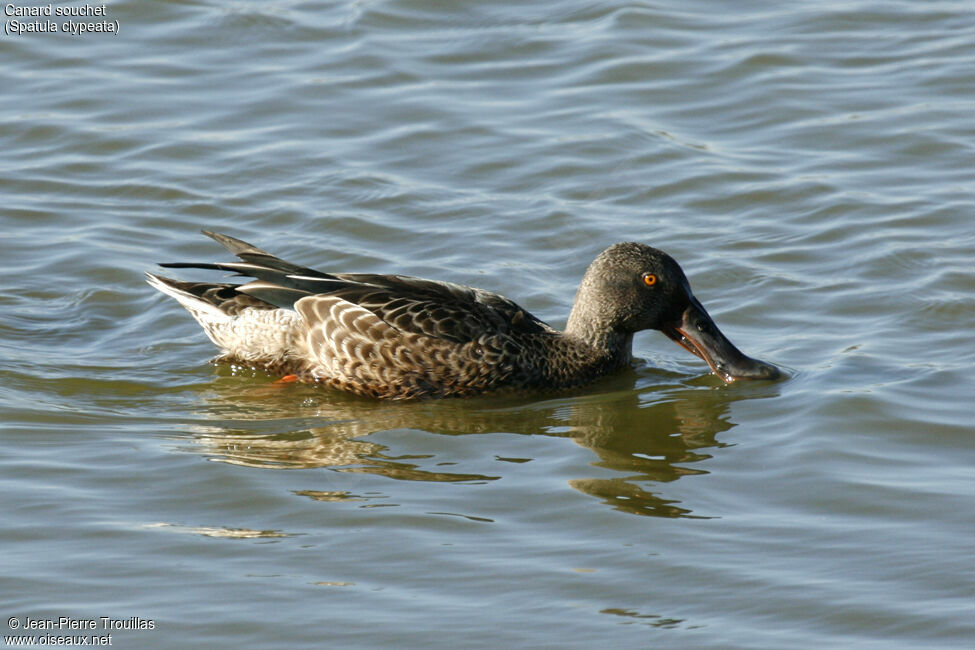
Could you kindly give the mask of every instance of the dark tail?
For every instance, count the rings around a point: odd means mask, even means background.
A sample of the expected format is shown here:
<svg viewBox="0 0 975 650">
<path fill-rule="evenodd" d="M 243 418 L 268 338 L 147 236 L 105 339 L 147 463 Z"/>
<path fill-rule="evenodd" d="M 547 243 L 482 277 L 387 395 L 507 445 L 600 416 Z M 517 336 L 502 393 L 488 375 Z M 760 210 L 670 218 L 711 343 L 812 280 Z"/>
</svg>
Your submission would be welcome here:
<svg viewBox="0 0 975 650">
<path fill-rule="evenodd" d="M 308 295 L 327 292 L 345 287 L 348 283 L 332 275 L 285 261 L 244 241 L 220 233 L 205 230 L 201 231 L 219 243 L 243 261 L 239 262 L 215 263 L 161 263 L 160 266 L 168 268 L 190 268 L 229 271 L 240 277 L 252 277 L 258 280 L 241 285 L 223 284 L 184 283 L 164 278 L 158 278 L 177 290 L 203 298 L 202 292 L 207 292 L 206 287 L 218 288 L 222 291 L 231 290 L 239 295 L 246 294 L 263 303 L 278 307 L 291 308 L 296 301 Z"/>
</svg>

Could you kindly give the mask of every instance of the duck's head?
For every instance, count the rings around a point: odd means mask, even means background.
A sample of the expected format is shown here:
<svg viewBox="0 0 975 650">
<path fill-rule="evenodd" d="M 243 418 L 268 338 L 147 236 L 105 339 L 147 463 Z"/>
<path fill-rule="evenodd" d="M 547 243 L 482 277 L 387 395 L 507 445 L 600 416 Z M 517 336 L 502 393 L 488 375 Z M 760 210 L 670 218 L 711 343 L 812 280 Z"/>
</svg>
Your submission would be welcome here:
<svg viewBox="0 0 975 650">
<path fill-rule="evenodd" d="M 566 332 L 593 338 L 595 332 L 609 330 L 630 336 L 637 331 L 652 329 L 661 331 L 677 343 L 706 362 L 714 373 L 727 383 L 740 379 L 777 379 L 781 373 L 774 365 L 746 356 L 721 332 L 700 302 L 694 296 L 684 272 L 674 259 L 659 249 L 637 243 L 627 242 L 612 246 L 599 255 L 587 271 L 579 288 Z"/>
</svg>

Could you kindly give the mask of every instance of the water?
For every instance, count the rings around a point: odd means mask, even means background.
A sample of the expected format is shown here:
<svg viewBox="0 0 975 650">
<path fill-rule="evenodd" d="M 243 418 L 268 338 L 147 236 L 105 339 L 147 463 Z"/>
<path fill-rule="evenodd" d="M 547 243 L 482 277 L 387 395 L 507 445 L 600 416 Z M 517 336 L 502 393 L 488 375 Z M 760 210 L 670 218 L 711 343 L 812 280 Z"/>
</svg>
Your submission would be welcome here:
<svg viewBox="0 0 975 650">
<path fill-rule="evenodd" d="M 366 3 L 240 2 L 229 3 L 111 2 L 105 8 L 120 34 L 28 34 L 0 38 L 0 239 L 2 376 L 0 612 L 16 624 L 60 618 L 153 622 L 153 629 L 100 629 L 117 647 L 248 646 L 311 647 L 969 647 L 973 638 L 975 449 L 971 380 L 975 299 L 972 170 L 975 153 L 975 14 L 962 2 L 818 3 L 777 9 L 764 3 L 432 3 L 417 0 Z M 564 324 L 580 276 L 593 256 L 612 242 L 635 239 L 663 248 L 683 263 L 698 297 L 741 350 L 790 369 L 785 382 L 723 386 L 699 361 L 655 332 L 636 337 L 636 368 L 572 395 L 382 404 L 206 364 L 214 350 L 187 314 L 141 281 L 154 262 L 227 259 L 199 228 L 230 233 L 297 262 L 337 271 L 398 272 L 466 283 L 501 292 L 558 327 Z"/>
</svg>

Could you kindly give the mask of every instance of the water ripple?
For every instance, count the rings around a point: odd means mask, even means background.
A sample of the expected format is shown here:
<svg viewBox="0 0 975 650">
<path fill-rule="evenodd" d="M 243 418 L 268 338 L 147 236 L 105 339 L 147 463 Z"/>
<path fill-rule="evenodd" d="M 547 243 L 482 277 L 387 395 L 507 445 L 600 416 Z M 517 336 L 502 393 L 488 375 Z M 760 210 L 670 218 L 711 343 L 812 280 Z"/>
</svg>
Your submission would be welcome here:
<svg viewBox="0 0 975 650">
<path fill-rule="evenodd" d="M 970 369 L 975 361 L 971 160 L 975 20 L 959 2 L 723 6 L 717 3 L 441 3 L 395 0 L 386 2 L 115 3 L 107 8 L 123 27 L 118 37 L 13 36 L 0 42 L 0 177 L 4 202 L 0 310 L 2 458 L 10 612 L 112 616 L 121 601 L 136 614 L 165 618 L 167 637 L 188 643 L 321 645 L 322 622 L 339 645 L 430 646 L 465 630 L 496 645 L 964 646 L 975 633 L 968 619 L 971 476 Z M 404 273 L 462 282 L 501 292 L 558 327 L 565 322 L 579 278 L 594 255 L 615 241 L 639 240 L 664 248 L 682 262 L 696 294 L 737 346 L 790 368 L 788 381 L 722 386 L 701 362 L 655 332 L 635 337 L 636 368 L 574 395 L 405 405 L 375 404 L 305 386 L 278 387 L 263 373 L 207 365 L 212 347 L 187 314 L 143 284 L 142 273 L 162 261 L 228 259 L 200 230 L 223 230 L 283 256 L 324 270 Z M 255 602 L 290 615 L 255 626 Z M 190 610 L 208 626 L 174 626 Z M 320 585 L 349 585 L 337 600 Z"/>
</svg>

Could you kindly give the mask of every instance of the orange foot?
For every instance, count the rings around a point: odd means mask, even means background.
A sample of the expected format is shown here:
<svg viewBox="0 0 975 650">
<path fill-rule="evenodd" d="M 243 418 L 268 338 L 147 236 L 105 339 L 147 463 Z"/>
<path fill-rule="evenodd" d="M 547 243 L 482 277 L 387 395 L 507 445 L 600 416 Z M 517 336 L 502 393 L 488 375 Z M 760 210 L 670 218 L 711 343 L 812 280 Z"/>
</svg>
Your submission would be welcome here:
<svg viewBox="0 0 975 650">
<path fill-rule="evenodd" d="M 293 374 L 289 374 L 282 377 L 274 382 L 274 384 L 283 384 L 297 382 L 299 379 L 297 375 Z"/>
</svg>

